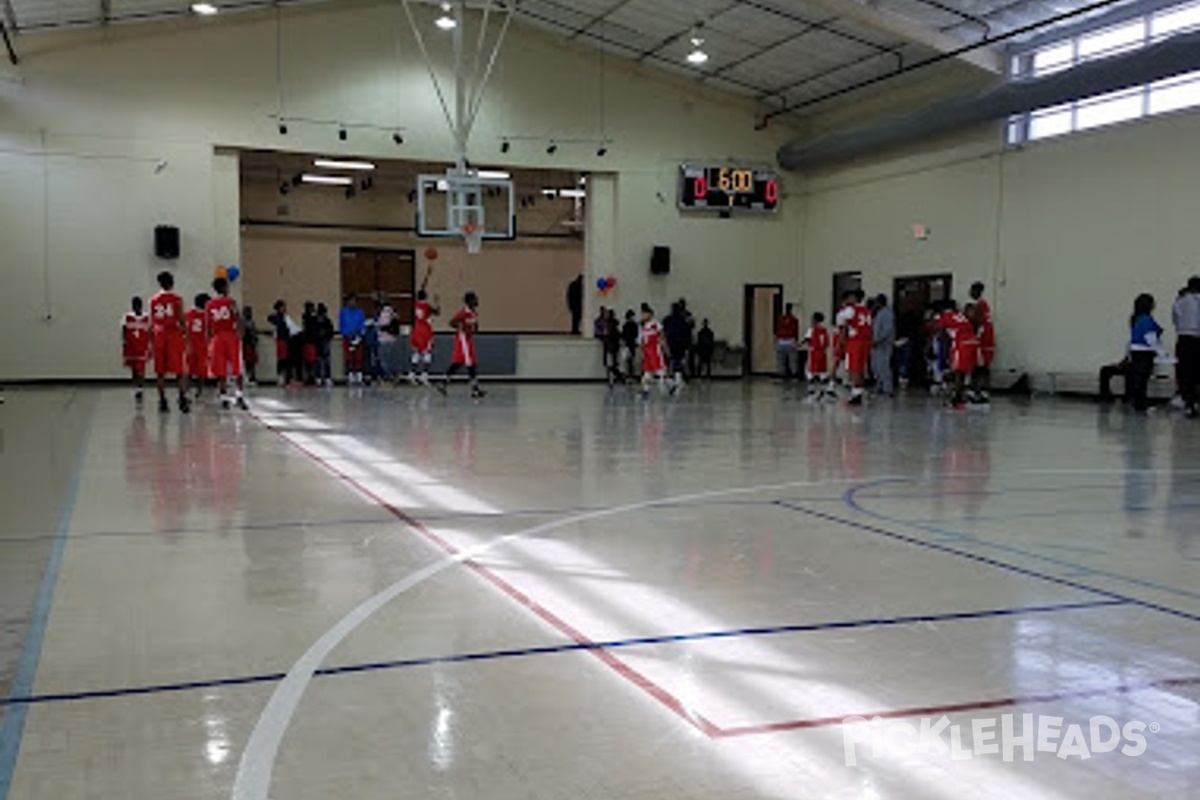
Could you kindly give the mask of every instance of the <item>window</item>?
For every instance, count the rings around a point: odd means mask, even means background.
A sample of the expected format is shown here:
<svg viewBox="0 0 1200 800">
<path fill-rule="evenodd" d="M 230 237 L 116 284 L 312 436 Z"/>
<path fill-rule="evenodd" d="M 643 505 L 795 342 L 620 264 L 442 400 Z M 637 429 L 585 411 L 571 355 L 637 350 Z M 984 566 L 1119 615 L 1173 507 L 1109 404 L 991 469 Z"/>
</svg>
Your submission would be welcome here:
<svg viewBox="0 0 1200 800">
<path fill-rule="evenodd" d="M 1151 23 L 1151 35 L 1155 40 L 1160 39 L 1200 28 L 1200 3 L 1189 6 L 1164 10 L 1152 16 Z"/>
<path fill-rule="evenodd" d="M 1075 59 L 1075 44 L 1072 40 L 1063 43 L 1044 48 L 1035 52 L 1033 58 L 1032 71 L 1035 76 L 1043 76 L 1066 69 L 1074 65 Z"/>
<path fill-rule="evenodd" d="M 1144 89 L 1127 90 L 1091 98 L 1077 105 L 1075 117 L 1075 130 L 1083 130 L 1113 124 L 1142 116 L 1144 104 Z"/>
<path fill-rule="evenodd" d="M 1015 144 L 1054 137 L 1158 114 L 1200 107 L 1200 71 L 1143 86 L 1085 99 L 1069 104 L 1037 110 L 1010 118 L 1007 130 L 1008 143 Z M 1108 58 L 1178 34 L 1200 29 L 1200 1 L 1157 10 L 1115 25 L 1046 44 L 1036 49 L 1016 53 L 1010 60 L 1012 78 L 1017 79 L 1042 77 L 1068 69 L 1088 60 Z"/>
<path fill-rule="evenodd" d="M 1200 106 L 1200 72 L 1194 72 L 1186 75 L 1154 83 L 1150 86 L 1149 95 L 1149 114 L 1155 114 L 1166 113 L 1171 111 Z"/>
<path fill-rule="evenodd" d="M 1106 57 L 1139 48 L 1145 43 L 1146 19 L 1140 19 L 1130 23 L 1126 23 L 1101 31 L 1081 36 L 1078 42 L 1078 57 L 1080 61 Z"/>
<path fill-rule="evenodd" d="M 1073 126 L 1073 107 L 1069 104 L 1038 111 L 1031 115 L 1029 122 L 1029 129 L 1028 138 L 1032 140 L 1048 138 L 1072 132 Z"/>
</svg>

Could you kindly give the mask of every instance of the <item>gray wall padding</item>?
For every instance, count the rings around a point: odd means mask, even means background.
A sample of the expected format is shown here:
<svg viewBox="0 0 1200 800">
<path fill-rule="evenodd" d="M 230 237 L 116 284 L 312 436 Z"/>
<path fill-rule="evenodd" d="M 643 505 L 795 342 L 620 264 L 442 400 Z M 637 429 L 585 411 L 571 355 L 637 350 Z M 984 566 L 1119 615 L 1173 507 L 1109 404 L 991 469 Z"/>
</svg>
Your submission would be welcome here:
<svg viewBox="0 0 1200 800">
<path fill-rule="evenodd" d="M 517 356 L 518 336 L 514 334 L 495 333 L 477 335 L 475 340 L 479 374 L 486 376 L 514 376 L 517 372 Z M 435 341 L 433 372 L 444 373 L 448 366 L 453 352 L 453 333 L 437 333 Z M 401 336 L 394 349 L 395 360 L 393 367 L 400 375 L 407 372 L 411 363 L 411 350 L 406 336 Z"/>
</svg>

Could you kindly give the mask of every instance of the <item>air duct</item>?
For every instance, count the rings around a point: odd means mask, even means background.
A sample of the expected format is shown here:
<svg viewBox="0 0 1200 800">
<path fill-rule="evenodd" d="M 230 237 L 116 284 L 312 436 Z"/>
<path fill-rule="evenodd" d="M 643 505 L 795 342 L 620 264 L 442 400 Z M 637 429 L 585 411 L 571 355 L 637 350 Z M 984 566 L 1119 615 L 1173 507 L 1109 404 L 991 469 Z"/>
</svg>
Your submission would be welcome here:
<svg viewBox="0 0 1200 800">
<path fill-rule="evenodd" d="M 1039 78 L 1009 82 L 976 95 L 952 100 L 909 115 L 828 134 L 809 143 L 796 141 L 782 147 L 777 154 L 781 168 L 795 171 L 823 167 L 987 122 L 1137 86 L 1200 70 L 1200 31 L 1176 36 L 1131 52 L 1080 64 L 1073 68 Z"/>
</svg>

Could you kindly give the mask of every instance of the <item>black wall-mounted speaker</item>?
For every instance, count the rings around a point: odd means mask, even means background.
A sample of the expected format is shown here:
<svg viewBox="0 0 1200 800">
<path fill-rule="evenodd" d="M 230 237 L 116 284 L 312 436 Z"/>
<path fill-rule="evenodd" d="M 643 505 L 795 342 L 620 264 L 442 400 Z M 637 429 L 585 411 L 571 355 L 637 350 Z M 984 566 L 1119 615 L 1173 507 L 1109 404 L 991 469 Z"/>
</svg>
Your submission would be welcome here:
<svg viewBox="0 0 1200 800">
<path fill-rule="evenodd" d="M 174 260 L 180 258 L 180 231 L 178 227 L 165 225 L 158 225 L 154 231 L 155 254 L 158 258 Z"/>
<path fill-rule="evenodd" d="M 670 273 L 671 261 L 671 252 L 669 247 L 663 246 L 657 246 L 653 248 L 650 266 L 651 273 L 655 275 L 664 275 Z"/>
</svg>

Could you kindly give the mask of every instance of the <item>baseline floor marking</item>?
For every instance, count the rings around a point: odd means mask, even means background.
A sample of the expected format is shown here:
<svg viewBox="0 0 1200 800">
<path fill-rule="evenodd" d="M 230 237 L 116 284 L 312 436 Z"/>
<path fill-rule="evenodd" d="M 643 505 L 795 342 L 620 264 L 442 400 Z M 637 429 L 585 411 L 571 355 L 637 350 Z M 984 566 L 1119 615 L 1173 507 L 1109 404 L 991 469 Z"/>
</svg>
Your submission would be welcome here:
<svg viewBox="0 0 1200 800">
<path fill-rule="evenodd" d="M 1041 554 L 1022 548 L 994 541 L 967 533 L 892 517 L 865 507 L 857 498 L 859 491 L 874 486 L 890 484 L 915 484 L 917 480 L 888 478 L 874 481 L 847 489 L 844 495 L 845 504 L 853 510 L 884 523 L 903 526 L 950 538 L 956 541 L 979 545 L 1073 570 L 1076 575 L 1101 577 L 1136 586 L 1188 598 L 1194 600 L 1200 600 L 1200 593 L 1181 589 L 1157 582 L 1138 578 Z"/>
<path fill-rule="evenodd" d="M 788 501 L 778 501 L 777 506 L 808 516 L 882 536 L 905 543 L 956 556 L 1017 574 L 1071 588 L 1194 621 L 1200 623 L 1200 615 L 1192 614 L 1181 610 L 1142 600 L 1068 579 L 1013 564 L 997 559 L 958 549 L 945 544 L 890 530 L 875 525 L 846 518 L 798 505 Z"/>
<path fill-rule="evenodd" d="M 10 698 L 31 695 L 38 671 L 44 639 L 70 527 L 82 482 L 83 470 L 91 439 L 97 401 L 92 399 L 85 415 L 79 448 L 60 510 L 56 531 L 26 630 L 10 691 Z M 5 800 L 9 794 L 21 746 L 29 705 L 16 704 L 0 709 L 4 716 L 0 724 L 0 800 Z"/>
<path fill-rule="evenodd" d="M 963 703 L 857 713 L 828 717 L 725 728 L 718 732 L 715 738 L 729 738 L 834 726 L 844 724 L 849 717 L 896 719 L 916 717 L 939 717 L 943 715 L 1008 707 L 1050 703 L 1079 699 L 1110 696 L 1151 690 L 1177 688 L 1200 685 L 1200 675 L 1159 680 L 1136 684 L 1122 684 L 1076 690 L 972 701 Z"/>
<path fill-rule="evenodd" d="M 610 640 L 591 641 L 378 661 L 322 668 L 315 672 L 315 677 L 333 677 L 428 666 L 523 658 L 596 650 L 613 650 L 703 641 L 728 640 L 836 630 L 883 627 L 996 618 L 1024 615 L 1095 609 L 1127 605 L 1123 600 L 1097 600 L 1083 602 L 890 617 L 753 627 L 692 633 L 654 635 Z M 142 686 L 37 695 L 0 699 L 0 705 L 41 704 L 140 696 L 278 682 L 286 676 L 282 671 L 207 680 L 157 684 Z"/>
</svg>

